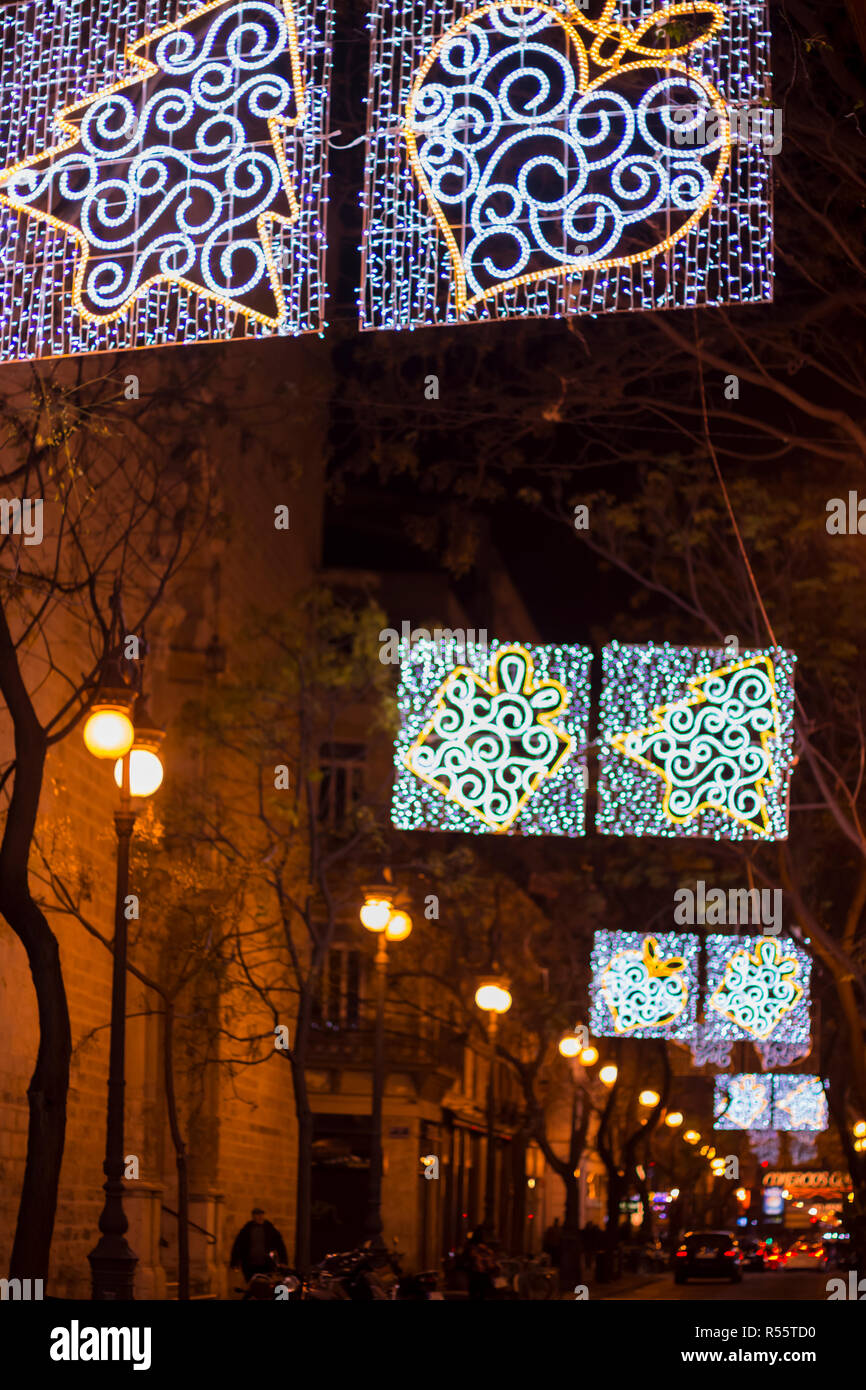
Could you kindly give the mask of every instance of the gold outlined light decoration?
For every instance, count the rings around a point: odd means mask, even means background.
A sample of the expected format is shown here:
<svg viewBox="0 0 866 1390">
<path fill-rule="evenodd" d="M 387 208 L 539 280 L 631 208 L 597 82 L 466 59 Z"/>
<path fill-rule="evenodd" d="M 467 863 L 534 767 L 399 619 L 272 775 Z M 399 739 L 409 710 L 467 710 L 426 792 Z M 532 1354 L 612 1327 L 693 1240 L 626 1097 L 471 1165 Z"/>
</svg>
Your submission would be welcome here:
<svg viewBox="0 0 866 1390">
<path fill-rule="evenodd" d="M 457 311 L 461 315 L 482 299 L 495 297 L 512 288 L 552 276 L 565 276 L 591 269 L 598 272 L 648 261 L 668 250 L 699 222 L 717 195 L 730 158 L 730 126 L 721 95 L 701 74 L 676 61 L 675 57 L 704 42 L 721 28 L 725 17 L 721 7 L 707 0 L 670 6 L 647 17 L 633 29 L 612 19 L 618 0 L 607 0 L 603 15 L 596 21 L 589 20 L 576 6 L 568 5 L 566 14 L 535 0 L 503 1 L 483 6 L 462 18 L 438 41 L 421 66 L 406 109 L 404 131 L 409 162 L 449 249 L 454 272 Z M 576 93 L 585 97 L 604 88 L 615 77 L 644 70 L 655 73 L 663 61 L 664 71 L 690 80 L 694 105 L 704 104 L 718 115 L 718 134 L 710 149 L 717 154 L 714 172 L 695 203 L 678 204 L 674 180 L 667 186 L 672 208 L 692 206 L 691 214 L 675 231 L 636 253 L 610 256 L 588 255 L 571 257 L 530 273 L 497 278 L 496 283 L 467 294 L 467 248 L 461 249 L 425 166 L 423 141 L 427 138 L 434 144 L 434 161 L 446 165 L 448 181 L 453 180 L 457 151 L 463 152 L 462 143 L 452 130 L 466 102 L 467 152 L 477 143 L 475 124 L 476 112 L 468 109 L 472 93 L 467 94 L 468 72 L 455 73 L 458 101 L 454 111 L 443 122 L 441 110 L 432 122 L 418 109 L 429 73 L 440 63 L 441 51 L 468 43 L 467 30 L 497 28 L 497 15 L 507 15 L 504 32 L 520 10 L 531 20 L 536 14 L 547 14 L 550 24 L 559 28 L 567 41 L 567 55 L 577 67 Z M 685 44 L 664 50 L 641 45 L 639 39 L 664 16 L 699 15 L 710 17 L 706 33 Z M 510 222 L 497 220 L 497 213 L 486 209 L 489 220 L 485 225 L 483 212 L 469 218 L 474 234 L 470 248 L 482 247 L 487 239 L 510 234 Z M 452 192 L 448 198 L 461 220 L 473 198 L 476 173 L 471 153 L 467 154 L 472 184 L 458 197 Z M 502 116 L 506 151 L 527 136 L 533 141 L 532 158 L 539 158 L 534 118 L 523 133 L 508 135 L 509 120 Z M 514 46 L 515 62 L 522 68 L 536 56 L 528 37 L 517 37 Z M 626 201 L 618 217 L 614 212 L 616 239 L 620 240 L 632 217 Z M 522 172 L 521 177 L 526 222 L 532 224 L 531 199 Z M 610 164 L 627 158 L 626 140 L 609 155 Z M 580 26 L 596 35 L 588 52 L 577 30 Z M 580 131 L 572 131 L 574 112 L 569 114 L 566 138 L 580 140 Z M 653 61 L 625 63 L 621 61 L 626 53 L 638 54 Z M 439 150 L 445 141 L 454 141 L 447 161 Z M 606 69 L 589 81 L 589 63 Z M 701 159 L 694 157 L 690 175 L 693 186 Z M 451 69 L 450 60 L 440 73 L 435 95 L 440 95 L 441 77 Z M 599 204 L 587 188 L 587 206 L 594 208 Z M 668 80 L 671 101 L 677 85 L 676 78 Z M 597 116 L 592 111 L 582 121 L 590 127 Z M 490 94 L 485 90 L 484 111 L 491 109 Z M 527 229 L 521 224 L 516 234 L 523 239 Z M 614 43 L 614 51 L 604 54 L 604 45 Z M 516 200 L 507 216 L 515 216 L 518 205 Z M 687 150 L 676 151 L 682 165 Z M 573 239 L 580 241 L 579 228 L 574 228 Z M 635 163 L 633 174 L 647 166 Z M 658 172 L 663 183 L 666 178 L 663 167 Z M 586 231 L 586 240 L 593 239 L 594 232 Z M 546 213 L 548 204 L 541 203 L 539 208 Z M 618 165 L 615 174 L 622 178 Z M 419 152 L 419 134 L 423 144 Z M 501 68 L 501 54 L 496 65 Z M 555 120 L 565 114 L 557 112 Z"/>
<path fill-rule="evenodd" d="M 402 647 L 399 702 L 403 724 L 395 748 L 396 777 L 392 805 L 392 823 L 406 829 L 450 829 L 473 833 L 582 834 L 586 777 L 585 752 L 590 654 L 583 648 L 491 643 L 489 649 L 479 644 L 422 640 Z"/>
<path fill-rule="evenodd" d="M 708 836 L 717 839 L 780 839 L 787 835 L 788 785 L 793 761 L 793 655 L 778 648 L 742 652 L 733 661 L 725 650 L 662 646 L 631 647 L 613 643 L 604 650 L 600 729 L 598 826 L 602 833 Z"/>
<path fill-rule="evenodd" d="M 742 119 L 744 111 L 763 110 L 770 93 L 768 7 L 759 0 L 689 0 L 671 5 L 648 0 L 513 0 L 466 0 L 370 0 L 372 49 L 367 110 L 368 155 L 364 197 L 361 328 L 410 329 L 414 326 L 765 301 L 772 298 L 772 141 Z"/>
<path fill-rule="evenodd" d="M 5 116 L 0 141 L 0 238 L 6 245 L 0 277 L 5 314 L 0 325 L 0 360 L 320 330 L 323 325 L 324 209 L 326 198 L 326 132 L 331 0 L 208 0 L 203 4 L 153 0 L 106 0 L 92 10 L 22 4 L 0 15 L 0 102 Z"/>
<path fill-rule="evenodd" d="M 682 933 L 649 934 L 613 931 L 596 931 L 591 959 L 589 1031 L 596 1037 L 660 1037 L 684 1040 L 690 1037 L 696 1015 L 698 982 L 697 975 L 699 939 L 696 934 Z"/>
</svg>

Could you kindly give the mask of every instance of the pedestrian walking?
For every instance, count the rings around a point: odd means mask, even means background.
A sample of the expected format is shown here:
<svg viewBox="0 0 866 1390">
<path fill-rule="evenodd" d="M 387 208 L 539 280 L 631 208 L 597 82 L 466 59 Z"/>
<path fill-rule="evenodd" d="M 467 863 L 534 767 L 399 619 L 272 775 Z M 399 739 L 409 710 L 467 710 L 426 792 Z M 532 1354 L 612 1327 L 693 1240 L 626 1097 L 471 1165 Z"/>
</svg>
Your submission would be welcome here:
<svg viewBox="0 0 866 1390">
<path fill-rule="evenodd" d="M 230 1264 L 233 1269 L 240 1267 L 247 1282 L 257 1273 L 271 1273 L 277 1263 L 288 1264 L 286 1247 L 280 1233 L 272 1223 L 265 1219 L 265 1212 L 261 1207 L 254 1207 L 251 1214 L 251 1220 L 242 1227 L 235 1240 L 231 1251 Z"/>
</svg>

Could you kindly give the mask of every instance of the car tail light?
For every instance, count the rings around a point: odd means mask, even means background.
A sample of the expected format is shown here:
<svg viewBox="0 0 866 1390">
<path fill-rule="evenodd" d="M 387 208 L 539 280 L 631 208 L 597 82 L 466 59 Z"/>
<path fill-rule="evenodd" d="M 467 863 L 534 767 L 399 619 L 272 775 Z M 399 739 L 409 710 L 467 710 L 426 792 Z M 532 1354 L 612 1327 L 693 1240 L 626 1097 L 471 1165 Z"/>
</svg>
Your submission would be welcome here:
<svg viewBox="0 0 866 1390">
<path fill-rule="evenodd" d="M 737 1252 L 735 1248 L 731 1248 L 723 1252 L 725 1257 L 735 1256 Z"/>
<path fill-rule="evenodd" d="M 676 1253 L 676 1257 L 687 1257 L 688 1252 L 686 1248 L 680 1248 Z"/>
</svg>

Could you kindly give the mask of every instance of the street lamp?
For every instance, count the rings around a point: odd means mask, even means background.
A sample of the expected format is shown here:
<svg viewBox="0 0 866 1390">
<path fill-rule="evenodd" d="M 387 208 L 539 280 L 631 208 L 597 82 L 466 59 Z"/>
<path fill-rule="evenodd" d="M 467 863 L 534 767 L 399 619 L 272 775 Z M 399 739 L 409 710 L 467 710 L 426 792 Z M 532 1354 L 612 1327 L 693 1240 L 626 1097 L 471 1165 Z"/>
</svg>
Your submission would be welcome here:
<svg viewBox="0 0 866 1390">
<path fill-rule="evenodd" d="M 678 1111 L 671 1111 L 666 1114 L 664 1122 L 669 1128 L 678 1128 L 683 1122 L 683 1114 Z"/>
<path fill-rule="evenodd" d="M 127 710 L 113 698 L 118 692 L 106 693 L 106 702 L 93 705 L 84 729 L 85 744 L 96 758 L 118 758 L 115 774 L 120 790 L 120 804 L 114 815 L 117 846 L 106 1148 L 103 1166 L 105 1200 L 99 1220 L 100 1239 L 88 1256 L 92 1277 L 93 1301 L 131 1300 L 133 1296 L 133 1281 L 137 1258 L 126 1240 L 128 1222 L 123 1205 L 127 930 L 126 905 L 129 886 L 130 842 L 140 807 L 133 803 L 153 793 L 162 782 L 163 768 L 157 751 L 163 734 L 154 725 L 140 696 L 131 721 Z M 129 737 L 123 721 L 129 726 Z"/>
<path fill-rule="evenodd" d="M 652 1108 L 658 1104 L 660 1098 L 658 1093 L 651 1089 L 645 1089 L 640 1094 L 638 1098 L 640 1105 L 646 1108 Z"/>
<path fill-rule="evenodd" d="M 365 1226 L 371 1245 L 378 1250 L 384 1248 L 381 1206 L 383 1158 L 382 1143 L 382 1115 L 385 1084 L 385 1006 L 387 990 L 388 941 L 403 941 L 411 934 L 412 924 L 409 914 L 393 905 L 394 890 L 390 882 L 365 890 L 365 899 L 359 914 L 363 926 L 378 937 L 375 959 L 375 1022 L 371 1114 L 368 1210 Z M 386 876 L 390 881 L 390 871 L 386 869 Z"/>
<path fill-rule="evenodd" d="M 618 1074 L 618 1070 L 616 1064 L 607 1064 L 599 1070 L 599 1079 L 606 1087 L 611 1087 L 615 1084 Z"/>
<path fill-rule="evenodd" d="M 559 1042 L 558 1049 L 561 1055 L 567 1058 L 575 1058 L 581 1051 L 581 1045 L 579 1040 L 574 1034 L 566 1034 Z"/>
<path fill-rule="evenodd" d="M 496 1038 L 499 1015 L 508 1012 L 512 1003 L 512 997 L 508 987 L 510 981 L 499 975 L 491 975 L 481 980 L 475 994 L 475 1003 L 487 1016 L 487 1029 L 489 1048 L 489 1066 L 487 1104 L 487 1140 L 485 1193 L 483 1222 L 488 1240 L 492 1236 L 494 1227 L 495 1177 L 495 1072 Z"/>
<path fill-rule="evenodd" d="M 682 1137 L 685 1142 L 691 1145 L 697 1144 L 701 1138 L 700 1133 L 692 1129 L 685 1131 Z"/>
<path fill-rule="evenodd" d="M 598 1060 L 599 1054 L 597 1048 L 590 1044 L 580 1052 L 579 1060 L 584 1067 L 593 1066 Z"/>
</svg>

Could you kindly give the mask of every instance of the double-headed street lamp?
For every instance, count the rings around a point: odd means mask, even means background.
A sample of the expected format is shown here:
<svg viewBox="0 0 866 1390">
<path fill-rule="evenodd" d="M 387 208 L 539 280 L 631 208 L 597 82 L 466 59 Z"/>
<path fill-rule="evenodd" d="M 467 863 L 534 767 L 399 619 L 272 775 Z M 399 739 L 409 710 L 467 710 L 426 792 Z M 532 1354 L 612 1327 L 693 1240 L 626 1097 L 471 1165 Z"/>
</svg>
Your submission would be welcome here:
<svg viewBox="0 0 866 1390">
<path fill-rule="evenodd" d="M 384 1248 L 381 1206 L 383 1155 L 382 1142 L 382 1115 L 385 1084 L 385 1007 L 387 986 L 388 942 L 404 941 L 412 932 L 412 921 L 407 912 L 394 904 L 394 888 L 388 883 L 365 890 L 365 900 L 360 912 L 360 920 L 367 930 L 378 935 L 375 961 L 375 1025 L 370 1134 L 370 1171 L 368 1209 L 365 1227 L 371 1246 L 380 1249 Z"/>
<path fill-rule="evenodd" d="M 163 732 L 155 727 L 140 696 L 132 717 L 128 711 L 132 693 L 117 673 L 115 683 L 103 687 L 100 699 L 93 705 L 83 730 L 86 748 L 97 758 L 115 760 L 114 778 L 120 789 L 120 805 L 114 816 L 117 844 L 106 1150 L 103 1166 L 105 1201 L 99 1220 L 100 1238 L 88 1257 L 92 1273 L 92 1298 L 97 1301 L 132 1299 L 136 1256 L 126 1240 L 128 1222 L 123 1205 L 127 925 L 126 909 L 129 884 L 130 842 L 142 799 L 154 793 L 162 782 L 163 768 L 158 752 Z"/>
<path fill-rule="evenodd" d="M 489 1049 L 489 1068 L 487 1098 L 487 1140 L 485 1192 L 483 1221 L 486 1236 L 489 1240 L 494 1231 L 495 1187 L 495 1109 L 496 1099 L 495 1076 L 496 1041 L 499 1015 L 508 1012 L 512 1003 L 512 996 L 509 990 L 510 980 L 498 974 L 491 974 L 481 980 L 475 994 L 475 1003 L 487 1016 L 487 1030 Z"/>
</svg>

